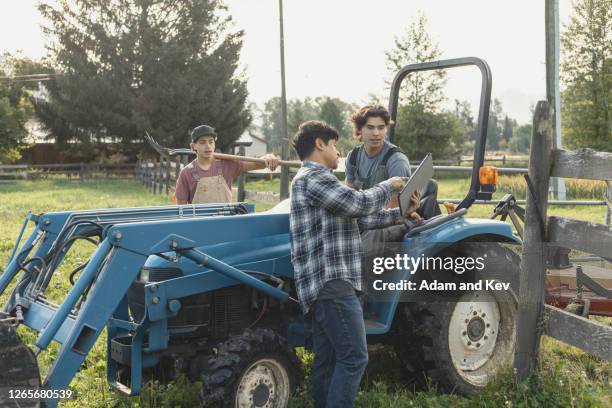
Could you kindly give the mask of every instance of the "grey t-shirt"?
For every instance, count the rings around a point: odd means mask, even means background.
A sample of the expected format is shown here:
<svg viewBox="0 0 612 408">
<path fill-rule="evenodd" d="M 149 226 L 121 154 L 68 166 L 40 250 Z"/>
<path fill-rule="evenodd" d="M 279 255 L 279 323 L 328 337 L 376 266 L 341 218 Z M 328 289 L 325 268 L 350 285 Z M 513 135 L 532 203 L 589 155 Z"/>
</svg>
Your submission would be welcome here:
<svg viewBox="0 0 612 408">
<path fill-rule="evenodd" d="M 360 148 L 357 152 L 357 167 L 356 172 L 360 180 L 367 180 L 371 179 L 377 169 L 380 165 L 386 153 L 393 145 L 386 140 L 381 150 L 375 155 L 369 158 L 364 149 Z M 405 154 L 397 152 L 388 159 L 386 168 L 387 178 L 396 176 L 409 177 L 411 173 L 408 159 Z M 346 166 L 346 181 L 353 182 L 356 176 L 352 166 Z M 363 189 L 374 187 L 366 184 Z"/>
</svg>

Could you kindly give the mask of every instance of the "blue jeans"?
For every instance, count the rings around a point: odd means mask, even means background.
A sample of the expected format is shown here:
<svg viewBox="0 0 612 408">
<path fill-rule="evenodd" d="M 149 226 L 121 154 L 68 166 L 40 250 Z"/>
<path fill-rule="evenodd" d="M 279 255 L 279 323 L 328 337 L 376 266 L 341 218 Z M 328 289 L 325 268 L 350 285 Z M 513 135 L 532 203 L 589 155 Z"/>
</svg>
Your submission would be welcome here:
<svg viewBox="0 0 612 408">
<path fill-rule="evenodd" d="M 312 372 L 313 389 L 315 408 L 331 408 L 352 407 L 355 400 L 360 382 L 368 361 L 368 357 L 364 322 L 362 309 L 358 297 L 355 294 L 339 298 L 318 300 L 314 303 L 312 317 L 313 349 L 315 356 Z"/>
</svg>

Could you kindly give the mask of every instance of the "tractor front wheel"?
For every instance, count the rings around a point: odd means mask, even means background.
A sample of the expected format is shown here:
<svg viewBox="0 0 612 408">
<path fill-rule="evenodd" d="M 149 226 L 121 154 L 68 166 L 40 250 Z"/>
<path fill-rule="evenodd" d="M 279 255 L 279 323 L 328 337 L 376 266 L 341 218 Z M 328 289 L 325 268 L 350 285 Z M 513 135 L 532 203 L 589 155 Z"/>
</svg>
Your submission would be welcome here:
<svg viewBox="0 0 612 408">
<path fill-rule="evenodd" d="M 512 284 L 508 290 L 484 290 L 462 292 L 448 299 L 430 302 L 408 303 L 401 306 L 401 318 L 406 324 L 396 343 L 396 352 L 404 368 L 414 377 L 421 380 L 432 379 L 443 391 L 468 395 L 481 391 L 491 379 L 501 371 L 512 366 L 516 339 L 517 313 L 518 308 L 516 284 L 519 272 L 519 257 L 511 250 L 496 244 L 488 244 L 481 248 L 488 254 L 487 270 L 482 274 L 493 283 L 504 282 Z"/>
<path fill-rule="evenodd" d="M 241 408 L 249 407 L 281 408 L 287 406 L 289 398 L 294 391 L 300 377 L 300 365 L 297 357 L 284 338 L 280 336 L 271 329 L 247 329 L 242 334 L 233 336 L 219 345 L 216 354 L 207 359 L 200 370 L 200 379 L 204 383 L 200 394 L 203 406 L 217 406 Z"/>
<path fill-rule="evenodd" d="M 11 399 L 8 393 L 11 389 L 17 390 L 28 388 L 36 388 L 40 387 L 40 374 L 36 358 L 32 352 L 21 340 L 14 327 L 4 322 L 0 322 L 0 407 L 5 407 L 16 406 L 16 399 Z M 40 407 L 40 400 L 19 399 L 19 406 L 24 407 Z"/>
</svg>

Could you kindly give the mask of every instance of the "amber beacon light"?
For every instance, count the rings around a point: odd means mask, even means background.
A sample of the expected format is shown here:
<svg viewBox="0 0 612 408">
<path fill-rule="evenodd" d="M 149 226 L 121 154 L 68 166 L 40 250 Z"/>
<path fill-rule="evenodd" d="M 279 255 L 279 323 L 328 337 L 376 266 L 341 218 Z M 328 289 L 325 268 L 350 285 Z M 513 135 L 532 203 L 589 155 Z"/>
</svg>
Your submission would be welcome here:
<svg viewBox="0 0 612 408">
<path fill-rule="evenodd" d="M 491 166 L 484 166 L 479 169 L 479 179 L 481 186 L 488 185 L 496 185 L 498 181 L 498 168 Z"/>
</svg>

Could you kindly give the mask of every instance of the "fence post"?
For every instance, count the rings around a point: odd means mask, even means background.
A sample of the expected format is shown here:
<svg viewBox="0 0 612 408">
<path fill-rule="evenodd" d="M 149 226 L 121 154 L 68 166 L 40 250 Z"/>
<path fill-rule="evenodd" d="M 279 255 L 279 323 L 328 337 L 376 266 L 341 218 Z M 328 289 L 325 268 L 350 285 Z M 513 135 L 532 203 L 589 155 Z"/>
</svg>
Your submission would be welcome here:
<svg viewBox="0 0 612 408">
<path fill-rule="evenodd" d="M 611 226 L 612 220 L 612 181 L 607 179 L 606 184 L 606 193 L 605 197 L 606 207 L 605 224 L 607 225 L 609 229 L 612 229 L 612 224 Z"/>
<path fill-rule="evenodd" d="M 164 186 L 165 178 L 164 174 L 165 166 L 165 160 L 164 158 L 160 156 L 159 163 L 159 171 L 158 175 L 159 179 L 158 194 L 163 194 L 164 190 Z"/>
<path fill-rule="evenodd" d="M 153 193 L 154 179 L 154 172 L 155 162 L 152 160 L 151 162 L 147 164 L 147 169 L 148 177 L 147 175 L 148 181 L 148 188 L 149 192 Z"/>
<path fill-rule="evenodd" d="M 155 161 L 154 162 L 154 188 L 153 192 L 154 194 L 158 194 L 159 185 L 161 181 L 160 178 L 161 180 L 159 169 L 161 166 L 161 158 L 160 158 Z"/>
<path fill-rule="evenodd" d="M 151 183 L 151 187 L 150 189 L 151 193 L 155 194 L 156 192 L 156 161 L 154 160 L 152 160 L 151 172 L 150 177 Z"/>
<path fill-rule="evenodd" d="M 153 161 L 152 174 L 152 192 L 153 194 L 157 194 L 157 171 L 158 161 L 154 159 Z"/>
<path fill-rule="evenodd" d="M 169 158 L 165 160 L 166 167 L 165 168 L 165 178 L 166 176 L 165 183 L 165 194 L 168 195 L 169 193 L 170 186 L 171 170 L 171 161 Z"/>
<path fill-rule="evenodd" d="M 239 177 L 238 180 L 238 184 L 237 201 L 241 202 L 246 200 L 245 199 L 245 183 L 246 175 L 244 171 Z M 244 146 L 239 146 L 239 150 L 238 154 L 241 156 L 245 156 L 246 155 L 246 151 Z"/>
<path fill-rule="evenodd" d="M 143 182 L 147 191 L 149 188 L 149 180 L 148 175 L 149 177 L 148 166 L 148 161 L 144 161 L 142 170 L 143 172 Z"/>
<path fill-rule="evenodd" d="M 532 196 L 527 187 L 526 200 L 526 213 L 523 250 L 521 259 L 517 333 L 517 339 L 514 363 L 517 379 L 522 380 L 528 377 L 535 369 L 541 331 L 541 319 L 543 315 L 546 272 L 546 225 L 541 225 L 541 220 L 546 224 L 553 129 L 553 114 L 552 109 L 547 101 L 539 101 L 534 112 L 533 128 L 529 166 L 529 176 L 533 184 L 536 196 Z"/>
<path fill-rule="evenodd" d="M 152 193 L 154 193 L 154 189 L 153 191 L 154 186 L 155 162 L 156 161 L 152 160 L 151 161 L 149 169 L 149 191 Z"/>
<path fill-rule="evenodd" d="M 175 173 L 175 180 L 179 181 L 178 180 L 181 168 L 181 161 L 179 156 L 178 155 L 175 159 L 175 166 L 176 164 Z"/>
<path fill-rule="evenodd" d="M 153 167 L 152 171 L 153 181 L 153 187 L 152 192 L 153 194 L 157 194 L 158 174 L 158 170 L 157 172 L 158 166 L 158 161 L 159 159 L 153 161 Z"/>
</svg>

